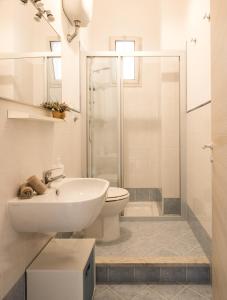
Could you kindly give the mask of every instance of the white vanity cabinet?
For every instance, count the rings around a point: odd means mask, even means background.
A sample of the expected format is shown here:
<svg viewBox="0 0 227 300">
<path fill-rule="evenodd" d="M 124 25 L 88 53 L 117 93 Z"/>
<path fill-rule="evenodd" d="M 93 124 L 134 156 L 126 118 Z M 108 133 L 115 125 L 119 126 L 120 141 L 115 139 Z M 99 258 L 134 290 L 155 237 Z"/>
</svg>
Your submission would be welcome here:
<svg viewBox="0 0 227 300">
<path fill-rule="evenodd" d="M 93 296 L 95 281 L 95 270 L 94 251 L 95 239 L 53 239 L 27 269 L 27 300 L 61 300 L 65 299 L 70 300 L 91 300 Z"/>
</svg>

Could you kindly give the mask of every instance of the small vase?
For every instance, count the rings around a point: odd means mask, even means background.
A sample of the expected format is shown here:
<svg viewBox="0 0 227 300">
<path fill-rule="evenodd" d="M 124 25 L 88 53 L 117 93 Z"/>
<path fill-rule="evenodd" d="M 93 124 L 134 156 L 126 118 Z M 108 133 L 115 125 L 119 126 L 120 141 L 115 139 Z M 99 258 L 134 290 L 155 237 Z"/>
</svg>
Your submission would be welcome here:
<svg viewBox="0 0 227 300">
<path fill-rule="evenodd" d="M 53 111 L 52 110 L 52 114 L 54 118 L 65 119 L 65 112 Z"/>
</svg>

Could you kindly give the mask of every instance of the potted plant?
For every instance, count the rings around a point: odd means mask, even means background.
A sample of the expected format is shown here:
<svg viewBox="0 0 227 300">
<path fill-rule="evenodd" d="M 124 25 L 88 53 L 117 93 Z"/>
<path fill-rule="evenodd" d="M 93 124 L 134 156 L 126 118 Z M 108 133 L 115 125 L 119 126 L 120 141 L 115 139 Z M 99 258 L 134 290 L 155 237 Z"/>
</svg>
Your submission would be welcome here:
<svg viewBox="0 0 227 300">
<path fill-rule="evenodd" d="M 41 106 L 45 109 L 52 111 L 52 114 L 54 118 L 66 119 L 65 118 L 65 112 L 67 111 L 71 111 L 72 109 L 65 103 L 56 102 L 50 101 L 48 101 L 41 104 Z"/>
</svg>

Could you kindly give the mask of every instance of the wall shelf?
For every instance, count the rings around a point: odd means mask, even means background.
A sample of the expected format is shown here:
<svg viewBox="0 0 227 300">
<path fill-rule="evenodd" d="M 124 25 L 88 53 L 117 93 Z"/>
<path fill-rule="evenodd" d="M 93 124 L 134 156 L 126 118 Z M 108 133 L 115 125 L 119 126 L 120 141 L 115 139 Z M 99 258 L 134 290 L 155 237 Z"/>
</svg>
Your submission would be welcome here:
<svg viewBox="0 0 227 300">
<path fill-rule="evenodd" d="M 7 115 L 8 119 L 26 120 L 31 121 L 33 120 L 37 121 L 48 122 L 54 123 L 59 122 L 64 122 L 66 121 L 62 119 L 52 118 L 54 117 L 45 116 L 37 114 L 35 114 L 23 111 L 12 110 L 8 110 Z"/>
</svg>

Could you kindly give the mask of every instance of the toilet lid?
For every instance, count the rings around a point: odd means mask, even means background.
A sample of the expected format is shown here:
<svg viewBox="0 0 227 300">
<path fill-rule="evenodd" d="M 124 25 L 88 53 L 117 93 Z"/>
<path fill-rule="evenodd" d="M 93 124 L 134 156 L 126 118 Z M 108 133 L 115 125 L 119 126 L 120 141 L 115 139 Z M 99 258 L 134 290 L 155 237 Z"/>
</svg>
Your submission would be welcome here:
<svg viewBox="0 0 227 300">
<path fill-rule="evenodd" d="M 109 201 L 116 201 L 122 199 L 123 199 L 129 196 L 129 194 L 127 190 L 122 188 L 114 187 L 110 187 L 108 190 L 107 195 L 107 200 L 106 198 L 107 203 Z"/>
</svg>

